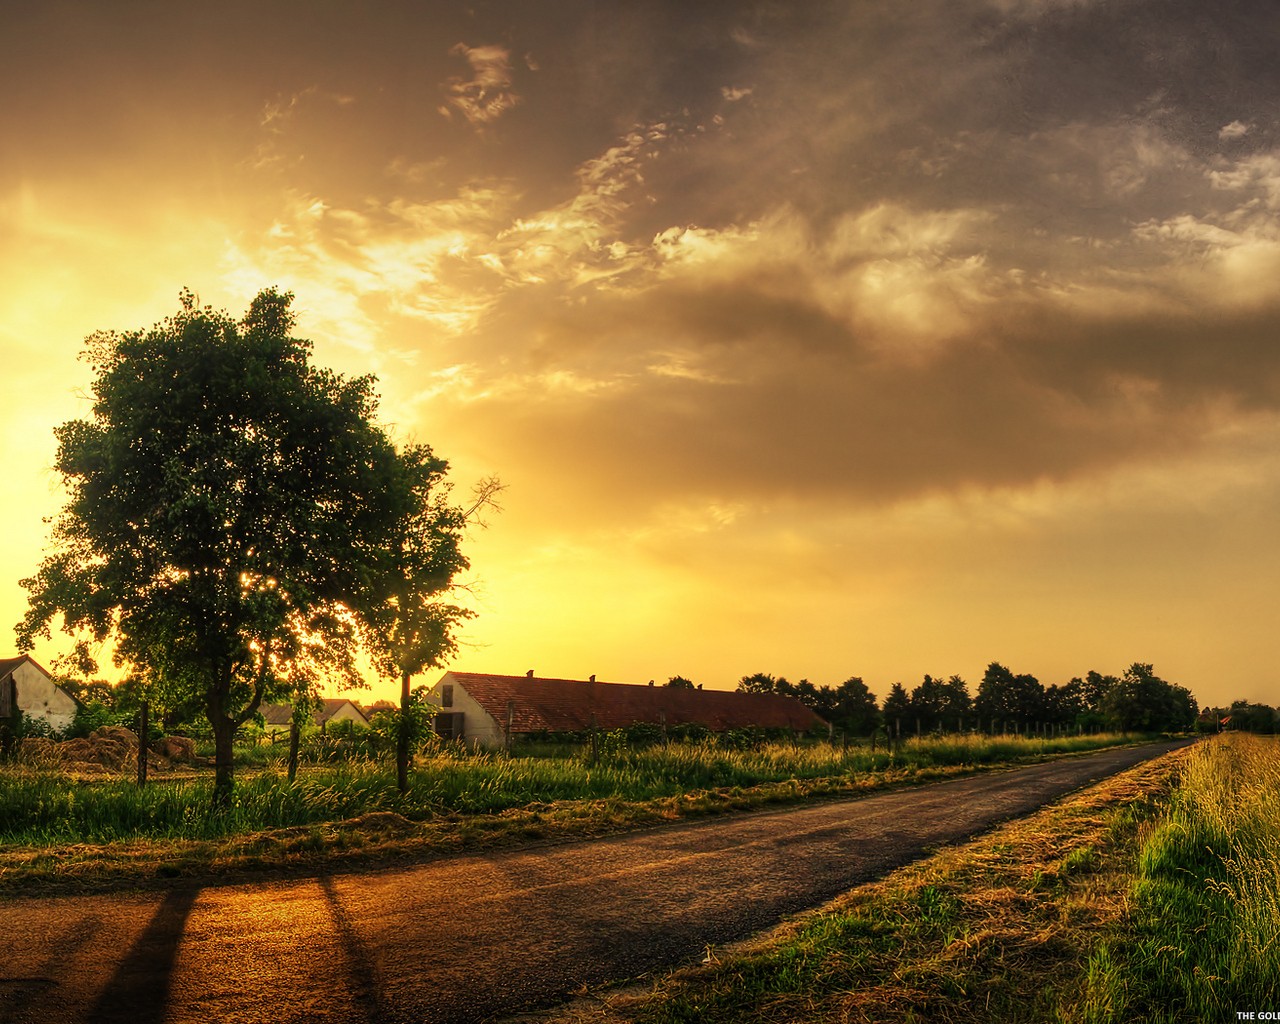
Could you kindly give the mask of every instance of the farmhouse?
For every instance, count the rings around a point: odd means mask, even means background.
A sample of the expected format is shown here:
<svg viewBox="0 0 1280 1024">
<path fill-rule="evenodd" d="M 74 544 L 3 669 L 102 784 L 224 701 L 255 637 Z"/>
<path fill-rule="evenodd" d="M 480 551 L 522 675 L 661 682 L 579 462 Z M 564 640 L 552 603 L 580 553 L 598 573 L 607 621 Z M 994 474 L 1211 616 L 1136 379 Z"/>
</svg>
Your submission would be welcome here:
<svg viewBox="0 0 1280 1024">
<path fill-rule="evenodd" d="M 361 727 L 368 727 L 370 723 L 368 718 L 358 705 L 347 699 L 327 698 L 322 700 L 320 708 L 312 716 L 312 721 L 324 731 L 330 722 L 350 721 Z M 265 728 L 269 730 L 289 728 L 294 708 L 289 704 L 262 704 L 259 710 L 263 717 Z"/>
<path fill-rule="evenodd" d="M 797 732 L 826 727 L 826 723 L 798 700 L 778 695 L 683 689 L 645 685 L 562 679 L 456 672 L 446 672 L 428 694 L 441 711 L 435 720 L 438 734 L 488 747 L 502 747 L 506 742 L 509 724 L 511 736 L 544 732 L 579 732 L 595 727 L 606 731 L 639 723 L 673 726 L 699 724 L 715 732 L 752 727 L 789 729 Z"/>
<path fill-rule="evenodd" d="M 11 720 L 15 706 L 26 720 L 43 720 L 54 733 L 62 733 L 72 725 L 78 705 L 74 698 L 61 689 L 49 674 L 27 654 L 14 658 L 0 660 L 0 720 Z"/>
</svg>

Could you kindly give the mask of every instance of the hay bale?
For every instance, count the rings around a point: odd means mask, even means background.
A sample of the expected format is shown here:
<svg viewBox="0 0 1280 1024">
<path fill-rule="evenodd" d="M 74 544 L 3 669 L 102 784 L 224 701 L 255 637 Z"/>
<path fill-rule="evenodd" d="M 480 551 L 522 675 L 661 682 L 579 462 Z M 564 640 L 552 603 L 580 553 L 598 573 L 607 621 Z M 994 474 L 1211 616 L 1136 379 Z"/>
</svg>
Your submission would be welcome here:
<svg viewBox="0 0 1280 1024">
<path fill-rule="evenodd" d="M 88 739 L 82 737 L 61 742 L 58 746 L 61 758 L 64 762 L 77 763 L 97 763 L 96 749 L 94 744 Z"/>
<path fill-rule="evenodd" d="M 127 762 L 136 759 L 137 745 L 131 746 L 112 737 L 103 737 L 91 741 L 92 749 L 92 756 L 88 759 L 111 769 L 122 769 Z"/>
<path fill-rule="evenodd" d="M 55 766 L 61 762 L 61 743 L 45 737 L 28 737 L 21 740 L 19 746 L 19 752 L 21 760 L 30 765 Z"/>
<path fill-rule="evenodd" d="M 107 725 L 94 730 L 88 738 L 92 741 L 110 741 L 134 747 L 138 747 L 138 737 L 133 731 L 123 726 L 115 725 Z"/>
<path fill-rule="evenodd" d="M 191 764 L 195 763 L 195 742 L 188 737 L 176 736 L 166 736 L 152 744 L 151 750 L 158 755 L 172 762 L 178 763 Z"/>
</svg>

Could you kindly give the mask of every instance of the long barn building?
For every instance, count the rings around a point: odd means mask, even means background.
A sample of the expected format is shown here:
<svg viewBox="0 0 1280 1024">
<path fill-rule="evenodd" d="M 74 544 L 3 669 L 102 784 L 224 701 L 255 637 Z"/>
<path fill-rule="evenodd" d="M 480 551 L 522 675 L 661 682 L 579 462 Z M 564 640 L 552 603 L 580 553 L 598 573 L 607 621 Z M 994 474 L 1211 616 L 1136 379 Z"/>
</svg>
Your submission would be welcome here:
<svg viewBox="0 0 1280 1024">
<path fill-rule="evenodd" d="M 799 700 L 779 695 L 679 688 L 581 680 L 458 672 L 446 672 L 430 691 L 431 700 L 441 709 L 436 723 L 439 734 L 490 748 L 505 746 L 508 737 L 542 733 L 581 732 L 595 727 L 605 731 L 642 723 L 673 727 L 698 723 L 715 732 L 754 727 L 788 729 L 799 733 L 828 727 L 826 723 Z"/>
</svg>

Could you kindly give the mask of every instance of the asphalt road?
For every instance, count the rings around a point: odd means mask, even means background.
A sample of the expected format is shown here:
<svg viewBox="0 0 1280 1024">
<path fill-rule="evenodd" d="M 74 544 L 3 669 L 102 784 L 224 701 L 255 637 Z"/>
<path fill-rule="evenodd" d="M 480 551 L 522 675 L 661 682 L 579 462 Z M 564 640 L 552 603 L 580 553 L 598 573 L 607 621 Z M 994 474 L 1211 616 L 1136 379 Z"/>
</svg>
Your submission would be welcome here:
<svg viewBox="0 0 1280 1024">
<path fill-rule="evenodd" d="M 0 907 L 0 1022 L 173 1024 L 219 1022 L 473 1022 L 556 1002 L 575 989 L 674 965 L 700 954 L 706 946 L 742 938 L 916 858 L 932 847 L 964 839 L 1180 744 L 1163 744 L 1112 751 L 863 798 L 663 827 L 608 838 L 485 855 L 448 857 L 415 867 L 237 885 L 182 885 L 166 891 L 6 900 Z"/>
</svg>

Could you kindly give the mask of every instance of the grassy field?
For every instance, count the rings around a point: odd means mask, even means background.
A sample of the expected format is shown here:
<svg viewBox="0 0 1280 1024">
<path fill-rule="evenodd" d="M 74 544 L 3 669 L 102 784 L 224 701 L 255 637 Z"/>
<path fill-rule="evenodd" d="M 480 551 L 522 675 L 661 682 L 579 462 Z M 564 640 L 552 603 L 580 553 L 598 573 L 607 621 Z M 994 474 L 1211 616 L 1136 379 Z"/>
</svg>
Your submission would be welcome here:
<svg viewBox="0 0 1280 1024">
<path fill-rule="evenodd" d="M 541 1020 L 603 1024 L 729 1024 L 733 1022 L 1062 1022 L 1066 1024 L 1233 1022 L 1238 1012 L 1276 1012 L 1280 1002 L 1280 741 L 1230 734 L 1145 764 L 961 847 L 952 848 L 853 891 L 825 908 L 734 949 L 708 951 L 707 961 L 643 987 L 594 993 Z"/>
<path fill-rule="evenodd" d="M 529 757 L 468 753 L 446 747 L 417 760 L 406 795 L 397 792 L 390 764 L 364 760 L 307 768 L 291 783 L 279 766 L 242 772 L 230 807 L 213 809 L 210 779 L 159 780 L 140 789 L 126 776 L 95 781 L 75 780 L 47 768 L 11 766 L 0 772 L 0 886 L 34 878 L 170 874 L 229 867 L 261 867 L 375 853 L 393 855 L 604 832 L 659 821 L 931 780 L 983 768 L 1115 745 L 1126 738 L 1106 735 L 1041 740 L 974 736 L 908 740 L 893 752 L 829 743 L 771 743 L 735 750 L 707 741 L 635 748 L 607 736 L 595 756 Z"/>
</svg>

